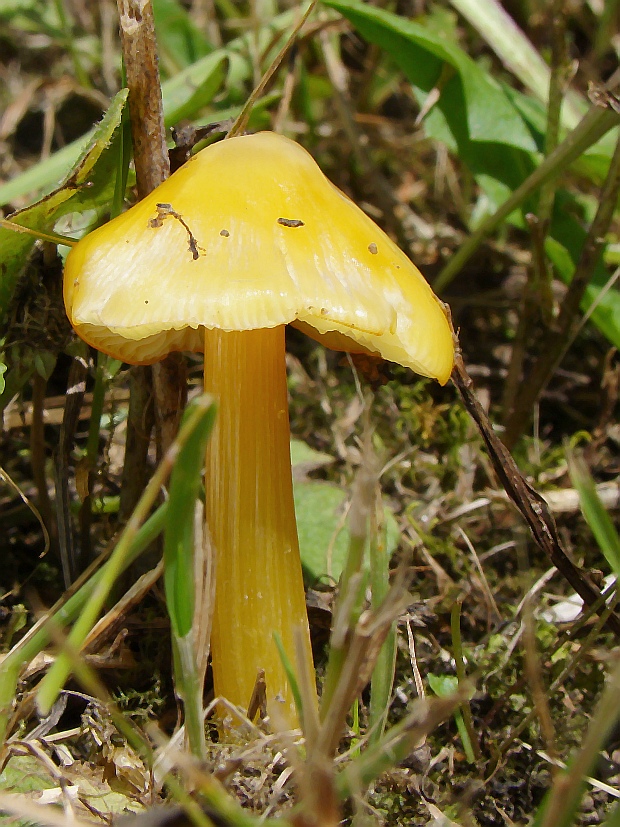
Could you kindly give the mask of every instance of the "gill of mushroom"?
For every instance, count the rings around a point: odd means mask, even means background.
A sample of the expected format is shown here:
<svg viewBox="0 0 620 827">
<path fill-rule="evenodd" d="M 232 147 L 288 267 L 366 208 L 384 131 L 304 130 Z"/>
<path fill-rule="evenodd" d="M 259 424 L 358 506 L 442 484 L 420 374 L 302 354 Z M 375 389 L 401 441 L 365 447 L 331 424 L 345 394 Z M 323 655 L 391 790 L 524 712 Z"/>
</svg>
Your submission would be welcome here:
<svg viewBox="0 0 620 827">
<path fill-rule="evenodd" d="M 272 636 L 278 632 L 291 663 L 303 657 L 311 675 L 312 660 L 292 493 L 284 331 L 288 322 L 335 350 L 373 353 L 446 383 L 454 361 L 453 335 L 445 310 L 415 266 L 384 232 L 325 177 L 309 154 L 296 143 L 273 133 L 266 132 L 227 139 L 199 152 L 149 196 L 121 216 L 87 236 L 69 253 L 65 273 L 65 305 L 74 330 L 90 344 L 126 362 L 148 364 L 175 350 L 204 351 L 205 388 L 219 400 L 219 415 L 206 457 L 206 520 L 217 561 L 215 604 L 211 645 L 215 693 L 246 710 L 259 671 L 265 670 L 267 710 L 291 725 L 297 723 L 292 693 Z M 295 653 L 295 629 L 302 629 L 303 652 Z"/>
</svg>

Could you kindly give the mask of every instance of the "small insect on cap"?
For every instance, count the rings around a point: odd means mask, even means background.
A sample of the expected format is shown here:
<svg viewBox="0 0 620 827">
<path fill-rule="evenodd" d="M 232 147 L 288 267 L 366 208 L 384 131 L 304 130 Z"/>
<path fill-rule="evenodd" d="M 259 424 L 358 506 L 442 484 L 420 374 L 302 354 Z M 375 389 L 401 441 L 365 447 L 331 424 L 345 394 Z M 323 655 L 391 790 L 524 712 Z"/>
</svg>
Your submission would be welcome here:
<svg viewBox="0 0 620 827">
<path fill-rule="evenodd" d="M 77 243 L 68 256 L 65 271 L 64 294 L 68 316 L 77 333 L 91 345 L 128 363 L 151 364 L 174 350 L 202 351 L 202 327 L 229 331 L 265 328 L 291 323 L 334 348 L 354 352 L 369 351 L 445 383 L 450 376 L 454 355 L 452 332 L 442 306 L 419 271 L 382 230 L 325 177 L 310 155 L 295 142 L 271 132 L 228 139 L 202 150 L 140 203 Z"/>
</svg>

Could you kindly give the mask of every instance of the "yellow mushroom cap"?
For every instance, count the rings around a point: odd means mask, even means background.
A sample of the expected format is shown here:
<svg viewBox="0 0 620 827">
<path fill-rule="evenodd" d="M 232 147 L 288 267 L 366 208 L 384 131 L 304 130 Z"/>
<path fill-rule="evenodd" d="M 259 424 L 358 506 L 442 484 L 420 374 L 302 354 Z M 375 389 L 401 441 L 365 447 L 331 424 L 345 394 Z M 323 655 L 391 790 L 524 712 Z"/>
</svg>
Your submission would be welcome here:
<svg viewBox="0 0 620 827">
<path fill-rule="evenodd" d="M 453 335 L 442 306 L 418 270 L 381 229 L 325 177 L 309 154 L 295 142 L 271 132 L 228 139 L 200 151 L 146 198 L 125 213 L 85 237 L 70 252 L 65 266 L 64 295 L 68 316 L 77 333 L 91 345 L 128 363 L 151 364 L 174 350 L 203 350 L 202 327 L 229 331 L 265 328 L 292 323 L 335 349 L 373 352 L 443 383 L 449 378 L 454 358 Z"/>
</svg>

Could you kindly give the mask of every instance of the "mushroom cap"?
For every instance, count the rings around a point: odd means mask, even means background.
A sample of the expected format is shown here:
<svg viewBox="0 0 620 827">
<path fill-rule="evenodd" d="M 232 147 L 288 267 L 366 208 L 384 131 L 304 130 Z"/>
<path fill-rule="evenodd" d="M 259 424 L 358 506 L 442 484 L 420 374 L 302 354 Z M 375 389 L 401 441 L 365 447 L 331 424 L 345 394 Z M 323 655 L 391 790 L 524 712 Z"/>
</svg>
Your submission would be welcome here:
<svg viewBox="0 0 620 827">
<path fill-rule="evenodd" d="M 266 132 L 224 140 L 200 151 L 148 196 L 126 212 L 85 237 L 69 253 L 65 266 L 64 295 L 68 317 L 79 336 L 96 348 L 131 364 L 150 364 L 177 350 L 202 351 L 202 328 L 218 328 L 226 331 L 265 328 L 292 323 L 332 348 L 355 352 L 369 351 L 445 383 L 453 367 L 454 349 L 452 330 L 443 307 L 419 271 L 382 230 L 324 176 L 311 156 L 298 144 L 276 133 Z"/>
</svg>

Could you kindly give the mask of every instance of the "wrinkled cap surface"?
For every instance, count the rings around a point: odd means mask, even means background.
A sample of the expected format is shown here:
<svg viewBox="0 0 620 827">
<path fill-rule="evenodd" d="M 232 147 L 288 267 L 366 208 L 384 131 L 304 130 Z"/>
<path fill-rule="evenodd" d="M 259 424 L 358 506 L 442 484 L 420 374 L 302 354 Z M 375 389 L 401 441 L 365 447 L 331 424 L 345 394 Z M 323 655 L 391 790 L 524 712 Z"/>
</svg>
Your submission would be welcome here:
<svg viewBox="0 0 620 827">
<path fill-rule="evenodd" d="M 85 237 L 70 251 L 65 268 L 64 291 L 66 309 L 73 327 L 87 343 L 128 363 L 151 364 L 174 350 L 203 350 L 203 327 L 230 330 L 256 329 L 292 323 L 329 346 L 348 351 L 369 351 L 445 383 L 450 376 L 454 355 L 453 336 L 442 306 L 416 267 L 374 222 L 327 180 L 310 155 L 294 141 L 268 132 L 221 141 L 199 152 L 150 195 L 122 215 Z"/>
</svg>

